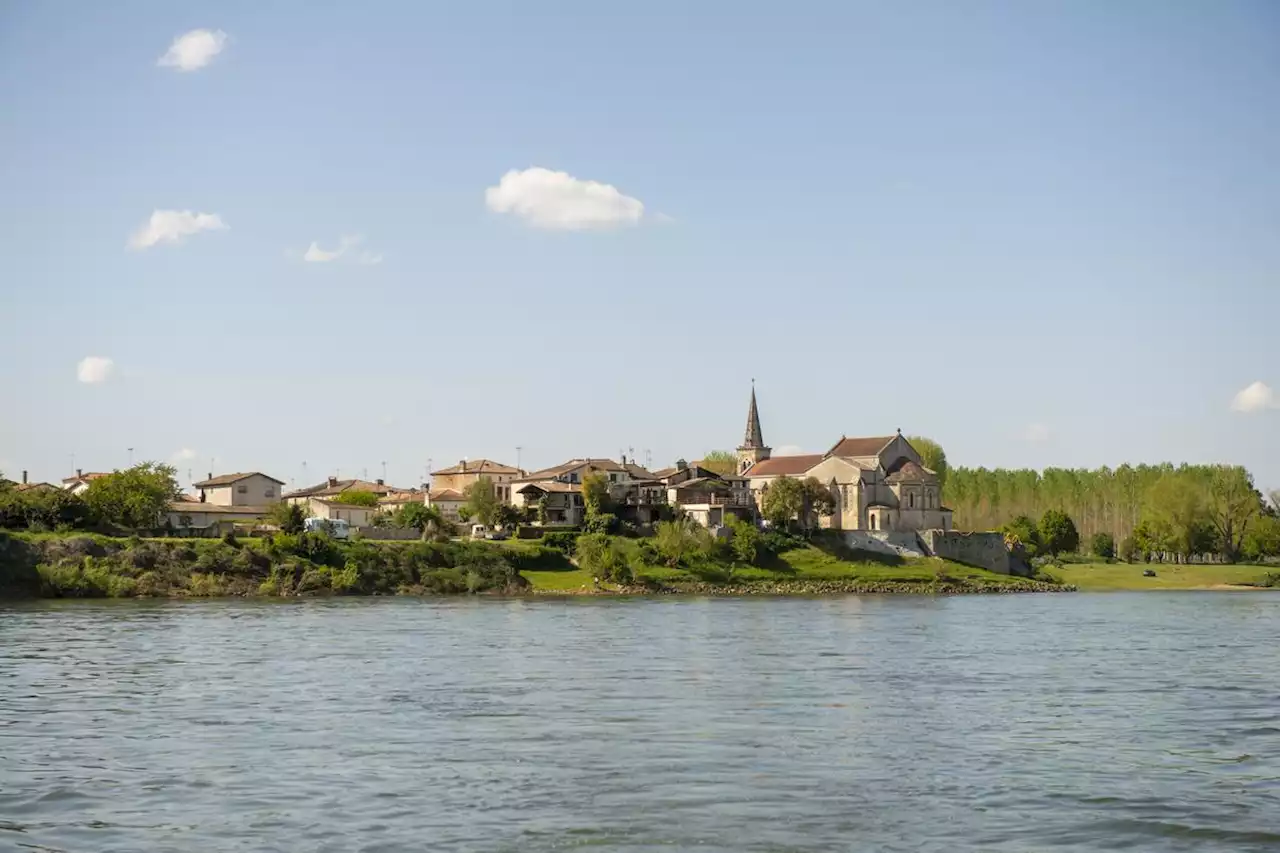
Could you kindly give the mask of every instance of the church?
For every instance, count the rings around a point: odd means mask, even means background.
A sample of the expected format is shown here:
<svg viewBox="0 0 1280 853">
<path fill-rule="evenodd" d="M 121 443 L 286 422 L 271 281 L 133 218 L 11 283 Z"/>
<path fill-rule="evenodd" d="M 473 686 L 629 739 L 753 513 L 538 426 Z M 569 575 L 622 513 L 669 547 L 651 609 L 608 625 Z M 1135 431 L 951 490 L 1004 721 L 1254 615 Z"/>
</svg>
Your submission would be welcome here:
<svg viewBox="0 0 1280 853">
<path fill-rule="evenodd" d="M 943 506 L 939 478 L 935 472 L 925 467 L 918 452 L 899 431 L 892 436 L 851 438 L 843 436 L 825 453 L 774 457 L 764 442 L 755 391 L 753 384 L 744 440 L 737 449 L 739 472 L 749 483 L 752 495 L 759 506 L 772 483 L 782 476 L 798 479 L 814 478 L 831 490 L 835 509 L 830 517 L 822 519 L 822 525 L 839 530 L 893 533 L 952 529 L 952 511 Z"/>
</svg>

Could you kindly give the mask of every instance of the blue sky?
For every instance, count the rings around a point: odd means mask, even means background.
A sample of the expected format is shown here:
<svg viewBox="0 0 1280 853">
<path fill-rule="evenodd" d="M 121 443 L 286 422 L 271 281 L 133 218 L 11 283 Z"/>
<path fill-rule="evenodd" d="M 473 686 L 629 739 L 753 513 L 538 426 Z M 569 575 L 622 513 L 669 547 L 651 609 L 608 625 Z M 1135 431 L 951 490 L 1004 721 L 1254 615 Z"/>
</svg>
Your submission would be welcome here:
<svg viewBox="0 0 1280 853">
<path fill-rule="evenodd" d="M 0 357 L 0 470 L 55 480 L 75 467 L 104 471 L 136 459 L 177 460 L 181 473 L 260 469 L 291 482 L 339 471 L 416 484 L 426 468 L 482 456 L 534 466 L 629 448 L 658 465 L 740 441 L 751 379 L 756 378 L 766 439 L 777 448 L 823 450 L 841 435 L 905 432 L 938 438 L 955 464 L 1046 467 L 1168 460 L 1242 462 L 1263 486 L 1280 487 L 1280 169 L 1280 10 L 1272 3 L 704 3 L 584 3 L 5 3 L 0 6 Z M 206 34 L 162 64 L 175 39 L 197 29 Z M 78 378 L 78 363 L 90 355 L 111 360 L 100 370 Z"/>
</svg>

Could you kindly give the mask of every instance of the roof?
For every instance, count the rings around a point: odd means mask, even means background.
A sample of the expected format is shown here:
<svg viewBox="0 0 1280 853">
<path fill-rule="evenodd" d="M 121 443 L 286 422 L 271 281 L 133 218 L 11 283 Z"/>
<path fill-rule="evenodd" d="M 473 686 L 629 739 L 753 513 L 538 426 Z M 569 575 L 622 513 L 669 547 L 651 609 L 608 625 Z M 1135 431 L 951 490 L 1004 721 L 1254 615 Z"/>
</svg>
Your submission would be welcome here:
<svg viewBox="0 0 1280 853">
<path fill-rule="evenodd" d="M 453 466 L 432 472 L 432 475 L 473 474 L 512 474 L 517 475 L 521 473 L 520 469 L 487 459 L 482 459 L 460 461 L 458 465 Z"/>
<path fill-rule="evenodd" d="M 108 475 L 108 472 L 88 472 L 62 479 L 62 483 L 67 483 L 88 482 Z"/>
<path fill-rule="evenodd" d="M 230 485 L 251 477 L 259 476 L 284 486 L 284 481 L 271 477 L 260 472 L 243 472 L 222 475 L 194 483 L 193 486 L 197 488 L 206 488 Z"/>
<path fill-rule="evenodd" d="M 692 488 L 716 488 L 725 489 L 729 488 L 729 484 L 725 479 L 718 477 L 700 477 L 690 479 L 671 486 L 671 488 L 681 489 Z"/>
<path fill-rule="evenodd" d="M 749 409 L 743 443 L 740 449 L 761 449 L 765 447 L 762 434 L 753 380 Z"/>
<path fill-rule="evenodd" d="M 14 490 L 20 492 L 38 490 L 51 490 L 60 492 L 64 490 L 59 486 L 43 482 L 36 482 L 34 483 L 24 483 L 15 485 Z"/>
<path fill-rule="evenodd" d="M 327 506 L 332 508 L 358 510 L 376 511 L 376 507 L 345 503 L 331 498 L 313 497 L 312 499 Z"/>
<path fill-rule="evenodd" d="M 272 507 L 262 506 L 224 506 L 205 503 L 193 503 L 181 500 L 176 500 L 169 503 L 169 511 L 184 514 L 198 513 L 229 514 L 264 516 L 271 512 Z"/>
<path fill-rule="evenodd" d="M 866 457 L 877 456 L 897 435 L 884 437 L 861 437 L 855 438 L 843 437 L 825 455 L 829 457 Z"/>
<path fill-rule="evenodd" d="M 366 491 L 378 495 L 411 492 L 415 490 L 400 488 L 377 482 L 357 479 L 336 480 L 332 485 L 328 480 L 314 486 L 304 488 L 285 494 L 283 498 L 336 496 L 346 491 Z"/>
<path fill-rule="evenodd" d="M 890 504 L 878 501 L 875 501 L 867 504 L 867 508 L 882 508 L 893 509 L 894 507 Z"/>
<path fill-rule="evenodd" d="M 584 466 L 589 468 L 593 471 L 616 472 L 626 472 L 627 470 L 623 465 L 610 459 L 596 458 L 575 458 L 561 464 L 533 472 L 521 478 L 521 482 L 531 482 L 552 479 Z"/>
<path fill-rule="evenodd" d="M 890 483 L 905 482 L 914 482 L 937 481 L 937 474 L 910 460 L 902 460 L 902 464 L 895 466 L 886 478 L 886 482 Z"/>
<path fill-rule="evenodd" d="M 465 501 L 466 497 L 462 493 L 452 489 L 443 489 L 429 492 L 428 496 L 428 500 L 432 502 L 451 502 L 455 501 L 460 502 Z"/>
<path fill-rule="evenodd" d="M 641 466 L 631 463 L 625 462 L 621 465 L 633 479 L 642 480 L 649 480 L 658 479 L 657 475 Z"/>
<path fill-rule="evenodd" d="M 378 499 L 378 503 L 401 503 L 421 500 L 423 493 L 419 490 L 408 490 L 410 491 L 388 493 L 387 495 Z"/>
<path fill-rule="evenodd" d="M 672 467 L 663 468 L 656 471 L 652 472 L 652 476 L 657 479 L 664 479 L 678 472 L 680 468 L 674 466 Z"/>
<path fill-rule="evenodd" d="M 805 455 L 781 456 L 759 461 L 752 465 L 742 476 L 747 478 L 769 476 L 793 476 L 803 474 L 823 460 L 824 456 L 820 454 L 809 454 Z"/>
<path fill-rule="evenodd" d="M 549 493 L 576 493 L 581 492 L 581 486 L 577 484 L 564 483 L 552 480 L 537 482 L 530 482 L 517 491 L 522 493 L 529 489 L 533 489 Z"/>
</svg>

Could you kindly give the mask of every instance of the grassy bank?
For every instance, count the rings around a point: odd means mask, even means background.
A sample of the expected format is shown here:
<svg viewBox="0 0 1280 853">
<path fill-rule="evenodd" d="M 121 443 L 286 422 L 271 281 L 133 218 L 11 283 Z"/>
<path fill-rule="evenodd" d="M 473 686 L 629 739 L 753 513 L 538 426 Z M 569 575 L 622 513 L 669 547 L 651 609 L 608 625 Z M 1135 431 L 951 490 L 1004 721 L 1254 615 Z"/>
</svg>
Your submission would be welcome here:
<svg viewBox="0 0 1280 853">
<path fill-rule="evenodd" d="M 808 594 L 854 592 L 908 592 L 941 593 L 1031 591 L 1064 588 L 996 574 L 941 560 L 860 559 L 857 554 L 802 543 L 777 554 L 763 554 L 756 564 L 701 558 L 674 565 L 660 564 L 642 540 L 616 539 L 616 547 L 626 552 L 635 575 L 624 583 L 597 580 L 564 551 L 535 542 L 339 542 L 315 535 L 233 540 L 117 538 L 84 534 L 0 534 L 0 597 L 208 597 L 231 596 L 286 597 L 296 596 L 495 593 L 510 594 L 692 593 L 701 594 Z"/>
<path fill-rule="evenodd" d="M 1173 564 L 1111 563 L 1070 563 L 1051 569 L 1053 574 L 1082 590 L 1102 591 L 1139 590 L 1218 589 L 1230 587 L 1246 588 L 1265 584 L 1269 573 L 1280 572 L 1278 566 L 1202 564 L 1177 565 Z M 1155 570 L 1156 577 L 1144 577 L 1142 572 L 1147 569 Z"/>
</svg>

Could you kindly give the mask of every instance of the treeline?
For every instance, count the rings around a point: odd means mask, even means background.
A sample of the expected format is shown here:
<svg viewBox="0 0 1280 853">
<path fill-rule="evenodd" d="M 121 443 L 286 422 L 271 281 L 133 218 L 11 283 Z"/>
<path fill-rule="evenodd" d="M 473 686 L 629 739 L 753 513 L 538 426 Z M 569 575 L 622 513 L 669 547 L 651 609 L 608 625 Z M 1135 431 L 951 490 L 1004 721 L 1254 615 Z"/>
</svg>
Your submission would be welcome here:
<svg viewBox="0 0 1280 853">
<path fill-rule="evenodd" d="M 1099 534 L 1108 534 L 1131 553 L 1190 559 L 1198 555 L 1211 555 L 1228 560 L 1274 556 L 1280 552 L 1280 521 L 1272 504 L 1256 489 L 1249 473 L 1241 466 L 1164 464 L 1077 469 L 1048 468 L 1041 472 L 1025 469 L 948 468 L 944 485 L 944 501 L 953 511 L 957 529 L 998 530 L 1021 518 L 1039 519 L 1048 511 L 1063 511 L 1072 519 L 1084 543 Z"/>
</svg>

